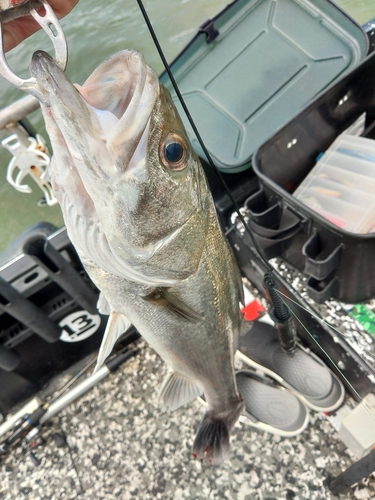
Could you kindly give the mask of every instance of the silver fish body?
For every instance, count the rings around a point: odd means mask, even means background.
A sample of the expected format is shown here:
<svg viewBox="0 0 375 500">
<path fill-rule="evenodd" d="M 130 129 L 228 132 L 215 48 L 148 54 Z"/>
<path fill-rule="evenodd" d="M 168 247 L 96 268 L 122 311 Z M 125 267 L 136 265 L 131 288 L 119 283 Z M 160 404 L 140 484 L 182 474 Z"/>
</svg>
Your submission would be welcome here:
<svg viewBox="0 0 375 500">
<path fill-rule="evenodd" d="M 212 198 L 201 166 L 189 144 L 184 128 L 167 90 L 159 84 L 157 77 L 138 52 L 129 50 L 114 55 L 99 66 L 82 87 L 74 87 L 49 56 L 43 52 L 34 53 L 31 70 L 49 107 L 41 106 L 54 151 L 50 173 L 55 194 L 61 206 L 69 235 L 88 273 L 101 292 L 99 308 L 110 315 L 98 359 L 99 365 L 108 356 L 119 335 L 132 323 L 171 368 L 158 394 L 164 407 L 173 410 L 204 393 L 207 408 L 193 444 L 192 455 L 208 463 L 219 464 L 229 449 L 229 434 L 244 406 L 237 390 L 234 373 L 234 355 L 241 323 L 239 308 L 240 293 L 237 268 L 232 254 L 219 226 Z"/>
</svg>

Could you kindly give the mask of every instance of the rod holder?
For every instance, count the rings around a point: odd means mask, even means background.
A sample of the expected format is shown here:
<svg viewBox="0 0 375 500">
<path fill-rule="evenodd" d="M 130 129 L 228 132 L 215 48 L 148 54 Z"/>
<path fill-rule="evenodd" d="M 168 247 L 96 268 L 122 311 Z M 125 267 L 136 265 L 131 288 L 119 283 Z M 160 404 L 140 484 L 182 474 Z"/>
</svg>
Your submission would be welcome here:
<svg viewBox="0 0 375 500">
<path fill-rule="evenodd" d="M 97 311 L 96 305 L 97 301 L 97 292 L 91 287 L 65 258 L 61 254 L 52 244 L 48 239 L 42 236 L 31 237 L 24 245 L 23 249 L 24 253 L 30 256 L 50 277 L 54 281 L 65 291 L 84 309 L 94 315 Z"/>
<path fill-rule="evenodd" d="M 55 342 L 59 339 L 61 332 L 57 324 L 52 321 L 42 310 L 21 294 L 1 277 L 0 278 L 0 310 L 10 315 L 15 318 L 45 340 L 51 343 Z"/>
</svg>

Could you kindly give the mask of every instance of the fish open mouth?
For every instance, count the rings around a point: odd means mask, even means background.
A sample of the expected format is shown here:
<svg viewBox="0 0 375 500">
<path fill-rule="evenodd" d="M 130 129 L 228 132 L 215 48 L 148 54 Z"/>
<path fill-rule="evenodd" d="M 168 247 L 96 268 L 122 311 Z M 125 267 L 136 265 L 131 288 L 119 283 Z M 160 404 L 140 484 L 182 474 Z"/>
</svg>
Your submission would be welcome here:
<svg viewBox="0 0 375 500">
<path fill-rule="evenodd" d="M 139 113 L 152 101 L 152 107 L 155 99 L 155 93 L 153 87 L 158 84 L 156 75 L 146 64 L 142 54 L 134 50 L 126 50 L 113 56 L 102 63 L 92 74 L 82 86 L 76 85 L 76 87 L 89 105 L 97 110 L 110 112 L 119 119 L 124 119 L 126 114 L 131 115 L 131 119 L 135 119 L 139 120 Z"/>
<path fill-rule="evenodd" d="M 121 139 L 125 138 L 123 133 L 126 128 L 128 138 L 135 141 L 139 138 L 146 125 L 159 92 L 159 85 L 157 75 L 146 64 L 142 54 L 134 50 L 124 50 L 112 56 L 97 67 L 83 85 L 73 85 L 49 55 L 42 51 L 35 52 L 31 61 L 30 71 L 37 81 L 41 93 L 51 108 L 54 117 L 58 122 L 62 132 L 63 125 L 61 119 L 76 122 L 87 130 L 88 121 L 97 121 L 106 139 L 113 139 L 116 143 L 116 133 L 113 129 L 117 121 L 121 121 Z M 95 119 L 88 120 L 87 110 L 95 115 Z"/>
<path fill-rule="evenodd" d="M 138 181 L 137 174 L 142 179 L 144 166 L 147 162 L 149 133 L 151 117 L 160 89 L 157 76 L 146 64 L 142 54 L 132 50 L 126 50 L 115 54 L 98 66 L 82 86 L 74 86 L 49 55 L 41 51 L 33 55 L 30 71 L 36 80 L 41 94 L 49 106 L 41 106 L 53 150 L 53 159 L 50 168 L 53 189 L 62 209 L 69 236 L 76 248 L 91 261 L 100 263 L 101 268 L 114 275 L 119 275 L 135 282 L 170 286 L 176 282 L 176 278 L 147 277 L 132 265 L 133 254 L 140 255 L 144 262 L 153 254 L 160 242 L 145 245 L 145 249 L 131 243 L 128 231 L 124 237 L 120 256 L 113 249 L 119 247 L 117 240 L 122 238 L 123 228 L 137 193 L 129 179 Z M 120 221 L 114 216 L 121 212 Z"/>
</svg>

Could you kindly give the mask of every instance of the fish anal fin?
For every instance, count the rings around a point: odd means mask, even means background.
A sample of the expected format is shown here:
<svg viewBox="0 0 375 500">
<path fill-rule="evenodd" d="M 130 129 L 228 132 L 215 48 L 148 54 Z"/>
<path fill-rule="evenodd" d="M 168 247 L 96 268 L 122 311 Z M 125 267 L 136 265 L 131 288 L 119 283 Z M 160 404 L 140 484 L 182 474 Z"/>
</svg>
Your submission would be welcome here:
<svg viewBox="0 0 375 500">
<path fill-rule="evenodd" d="M 111 311 L 109 317 L 106 327 L 101 345 L 99 351 L 96 365 L 93 373 L 97 372 L 110 354 L 116 342 L 125 331 L 130 327 L 131 323 L 125 316 L 117 312 Z"/>
<path fill-rule="evenodd" d="M 181 300 L 171 293 L 164 288 L 163 287 L 159 287 L 151 294 L 143 298 L 149 302 L 153 302 L 166 309 L 173 315 L 180 319 L 183 319 L 192 322 L 201 321 L 205 321 L 203 316 L 196 312 Z"/>
<path fill-rule="evenodd" d="M 202 391 L 194 381 L 187 377 L 177 372 L 171 371 L 166 376 L 159 390 L 159 399 L 163 408 L 163 409 L 173 411 L 181 406 L 190 402 L 202 394 Z"/>
</svg>

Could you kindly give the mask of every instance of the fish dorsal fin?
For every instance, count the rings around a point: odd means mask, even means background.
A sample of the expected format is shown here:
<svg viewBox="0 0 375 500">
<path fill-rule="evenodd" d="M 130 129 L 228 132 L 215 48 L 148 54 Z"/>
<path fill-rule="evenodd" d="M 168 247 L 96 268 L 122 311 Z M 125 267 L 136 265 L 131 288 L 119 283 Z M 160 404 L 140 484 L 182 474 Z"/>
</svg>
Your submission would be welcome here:
<svg viewBox="0 0 375 500">
<path fill-rule="evenodd" d="M 97 362 L 93 373 L 97 372 L 103 364 L 106 359 L 110 354 L 116 342 L 121 335 L 130 327 L 131 323 L 125 316 L 117 312 L 111 311 L 106 327 L 103 338 L 98 355 Z"/>
<path fill-rule="evenodd" d="M 181 406 L 190 402 L 203 393 L 196 383 L 189 378 L 175 371 L 171 371 L 166 376 L 159 390 L 158 396 L 163 409 L 173 411 Z"/>
<path fill-rule="evenodd" d="M 97 303 L 97 308 L 100 314 L 105 315 L 109 315 L 111 311 L 110 308 L 110 306 L 103 292 L 100 292 L 99 297 Z"/>
<path fill-rule="evenodd" d="M 172 314 L 180 319 L 183 319 L 194 322 L 197 321 L 205 321 L 203 317 L 192 309 L 182 301 L 174 295 L 162 287 L 158 287 L 153 293 L 143 298 L 149 302 L 153 302 L 157 304 L 162 307 L 164 307 Z"/>
</svg>

